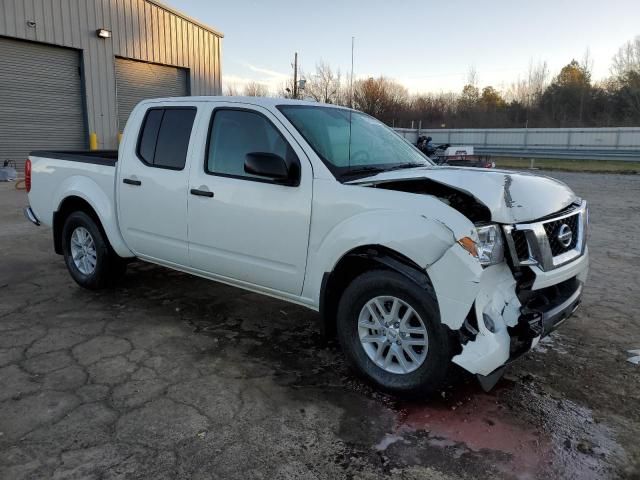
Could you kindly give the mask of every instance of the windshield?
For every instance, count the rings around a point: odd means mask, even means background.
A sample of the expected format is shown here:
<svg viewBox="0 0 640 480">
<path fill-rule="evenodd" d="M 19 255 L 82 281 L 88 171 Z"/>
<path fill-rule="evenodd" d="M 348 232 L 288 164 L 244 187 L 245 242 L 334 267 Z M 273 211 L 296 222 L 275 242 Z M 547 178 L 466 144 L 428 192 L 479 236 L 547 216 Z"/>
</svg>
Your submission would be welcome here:
<svg viewBox="0 0 640 480">
<path fill-rule="evenodd" d="M 348 180 L 352 177 L 372 175 L 388 169 L 418 167 L 432 164 L 423 154 L 407 141 L 381 122 L 363 113 L 345 109 L 329 107 L 294 105 L 281 105 L 277 107 L 300 133 L 338 179 Z"/>
</svg>

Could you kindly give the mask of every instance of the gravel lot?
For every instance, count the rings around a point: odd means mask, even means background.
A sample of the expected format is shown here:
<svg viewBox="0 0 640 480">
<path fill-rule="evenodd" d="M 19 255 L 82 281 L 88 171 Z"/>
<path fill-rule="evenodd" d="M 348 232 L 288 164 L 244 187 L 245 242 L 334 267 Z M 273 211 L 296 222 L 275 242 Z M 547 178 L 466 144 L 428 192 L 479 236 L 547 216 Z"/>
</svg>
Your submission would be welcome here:
<svg viewBox="0 0 640 480">
<path fill-rule="evenodd" d="M 68 275 L 61 258 L 53 253 L 50 230 L 27 223 L 21 212 L 27 196 L 9 184 L 0 184 L 0 479 L 41 478 L 137 478 L 304 479 L 379 478 L 390 473 L 406 479 L 509 478 L 640 478 L 640 366 L 627 362 L 627 350 L 640 349 L 640 248 L 640 180 L 639 176 L 554 173 L 591 202 L 591 272 L 583 305 L 574 318 L 543 342 L 535 352 L 511 367 L 497 389 L 487 395 L 464 375 L 435 398 L 408 401 L 377 393 L 349 374 L 335 344 L 321 341 L 315 312 L 148 264 L 132 265 L 122 286 L 112 291 L 96 293 L 80 290 Z"/>
</svg>

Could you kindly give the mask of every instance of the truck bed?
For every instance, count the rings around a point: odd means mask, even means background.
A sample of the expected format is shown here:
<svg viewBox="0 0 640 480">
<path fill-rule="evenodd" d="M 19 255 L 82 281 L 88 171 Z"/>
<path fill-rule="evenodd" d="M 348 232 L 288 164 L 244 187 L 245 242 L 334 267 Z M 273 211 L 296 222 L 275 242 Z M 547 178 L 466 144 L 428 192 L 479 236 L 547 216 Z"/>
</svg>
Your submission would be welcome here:
<svg viewBox="0 0 640 480">
<path fill-rule="evenodd" d="M 73 150 L 57 151 L 39 150 L 30 152 L 30 157 L 37 157 L 86 163 L 91 163 L 109 166 L 115 166 L 118 158 L 118 150 Z"/>
<path fill-rule="evenodd" d="M 87 151 L 41 151 L 31 151 L 29 158 L 32 164 L 32 174 L 30 198 L 31 207 L 37 217 L 43 224 L 48 226 L 52 224 L 53 214 L 58 208 L 62 200 L 71 194 L 90 203 L 95 210 L 99 211 L 107 218 L 115 218 L 115 200 L 114 190 L 117 160 L 117 150 Z"/>
</svg>

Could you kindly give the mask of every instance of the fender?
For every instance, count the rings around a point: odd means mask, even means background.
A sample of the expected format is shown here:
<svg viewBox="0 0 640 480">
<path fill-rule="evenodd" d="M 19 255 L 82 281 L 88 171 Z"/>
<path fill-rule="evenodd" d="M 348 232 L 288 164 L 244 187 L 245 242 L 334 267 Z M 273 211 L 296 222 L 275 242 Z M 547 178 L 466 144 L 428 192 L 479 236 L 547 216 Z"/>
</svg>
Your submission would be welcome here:
<svg viewBox="0 0 640 480">
<path fill-rule="evenodd" d="M 72 196 L 79 197 L 88 203 L 95 212 L 99 219 L 110 244 L 116 253 L 122 257 L 133 257 L 134 255 L 126 245 L 120 233 L 113 200 L 108 197 L 101 186 L 92 179 L 87 176 L 74 175 L 63 180 L 56 189 L 53 198 L 57 212 L 64 200 Z"/>
<path fill-rule="evenodd" d="M 456 242 L 443 254 L 441 258 L 427 269 L 427 273 L 432 282 L 438 301 L 442 323 L 446 325 L 453 330 L 457 330 L 463 325 L 464 321 L 471 309 L 479 290 L 483 269 L 477 258 L 473 257 Z"/>
<path fill-rule="evenodd" d="M 308 275 L 303 292 L 303 297 L 312 298 L 314 305 L 319 306 L 322 282 L 324 274 L 332 271 L 344 255 L 360 247 L 371 245 L 379 245 L 396 252 L 410 260 L 423 269 L 437 261 L 456 241 L 453 231 L 437 220 L 427 218 L 412 212 L 378 209 L 371 211 L 367 211 L 348 218 L 338 224 L 325 236 L 317 247 L 310 245 Z"/>
<path fill-rule="evenodd" d="M 335 325 L 338 302 L 343 291 L 353 279 L 362 273 L 372 268 L 384 268 L 392 270 L 400 274 L 423 289 L 431 289 L 431 282 L 426 272 L 412 261 L 396 252 L 379 245 L 371 245 L 350 251 L 341 258 L 333 271 L 324 273 L 321 288 L 319 310 L 321 321 L 320 325 L 322 336 L 327 337 L 334 336 L 336 332 Z"/>
</svg>

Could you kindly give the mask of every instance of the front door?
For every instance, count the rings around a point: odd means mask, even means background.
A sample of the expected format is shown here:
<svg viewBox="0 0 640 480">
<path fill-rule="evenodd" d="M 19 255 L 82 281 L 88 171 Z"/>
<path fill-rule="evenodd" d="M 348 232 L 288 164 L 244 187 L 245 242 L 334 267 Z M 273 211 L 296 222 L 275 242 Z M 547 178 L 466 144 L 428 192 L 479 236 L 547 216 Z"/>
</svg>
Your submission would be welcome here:
<svg viewBox="0 0 640 480">
<path fill-rule="evenodd" d="M 189 255 L 192 268 L 226 279 L 269 290 L 297 295 L 301 294 L 305 272 L 311 211 L 312 185 L 312 173 L 309 161 L 289 133 L 278 127 L 280 121 L 264 108 L 249 106 L 239 108 L 233 104 L 226 106 L 220 104 L 212 111 L 206 152 L 202 163 L 194 162 L 190 177 L 190 188 L 197 192 L 188 196 Z M 244 164 L 248 153 L 276 154 L 286 159 L 291 170 L 299 172 L 299 182 L 294 185 L 287 185 L 244 172 Z"/>
<path fill-rule="evenodd" d="M 182 266 L 188 266 L 188 249 L 187 236 L 188 156 L 191 133 L 196 113 L 196 107 L 174 107 L 150 108 L 145 114 L 139 138 L 127 138 L 127 144 L 120 146 L 123 153 L 119 161 L 117 182 L 119 223 L 123 237 L 129 248 L 139 257 Z"/>
</svg>

